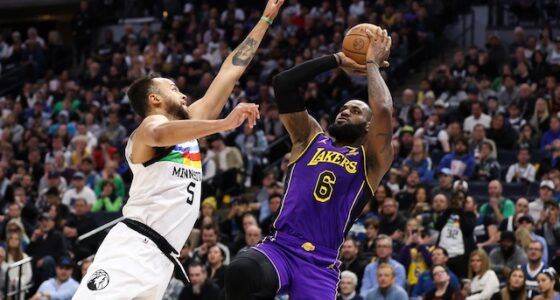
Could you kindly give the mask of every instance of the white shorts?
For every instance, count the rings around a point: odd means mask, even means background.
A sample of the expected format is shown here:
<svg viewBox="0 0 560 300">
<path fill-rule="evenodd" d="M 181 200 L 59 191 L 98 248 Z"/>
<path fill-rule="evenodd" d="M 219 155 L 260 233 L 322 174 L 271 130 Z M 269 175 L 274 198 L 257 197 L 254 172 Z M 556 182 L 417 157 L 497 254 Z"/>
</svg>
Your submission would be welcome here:
<svg viewBox="0 0 560 300">
<path fill-rule="evenodd" d="M 151 240 L 131 229 L 123 223 L 118 223 L 108 234 L 101 245 L 93 261 L 73 298 L 77 300 L 88 300 L 97 299 L 102 300 L 161 299 L 170 281 L 174 268 L 173 264 L 159 249 Z"/>
</svg>

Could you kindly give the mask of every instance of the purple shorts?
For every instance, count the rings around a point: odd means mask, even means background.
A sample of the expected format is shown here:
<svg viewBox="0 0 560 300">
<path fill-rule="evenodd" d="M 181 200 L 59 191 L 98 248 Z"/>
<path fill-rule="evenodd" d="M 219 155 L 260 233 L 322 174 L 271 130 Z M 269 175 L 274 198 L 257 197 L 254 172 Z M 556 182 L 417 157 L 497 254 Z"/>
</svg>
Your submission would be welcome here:
<svg viewBox="0 0 560 300">
<path fill-rule="evenodd" d="M 339 269 L 340 262 L 337 258 L 337 251 L 314 245 L 295 237 L 278 232 L 274 237 L 266 237 L 262 242 L 253 248 L 257 250 L 265 255 L 271 262 L 274 266 L 278 274 L 279 280 L 277 295 L 289 294 L 289 300 L 336 300 L 337 289 L 340 273 Z"/>
</svg>

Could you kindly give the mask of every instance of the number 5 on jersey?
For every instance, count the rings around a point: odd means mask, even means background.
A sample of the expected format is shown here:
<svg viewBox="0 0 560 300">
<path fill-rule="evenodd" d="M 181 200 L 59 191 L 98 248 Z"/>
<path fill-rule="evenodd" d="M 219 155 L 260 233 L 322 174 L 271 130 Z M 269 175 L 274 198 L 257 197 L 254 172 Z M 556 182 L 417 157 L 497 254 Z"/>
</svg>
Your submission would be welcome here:
<svg viewBox="0 0 560 300">
<path fill-rule="evenodd" d="M 188 193 L 186 203 L 190 205 L 192 205 L 194 198 L 194 193 L 195 183 L 191 181 L 187 187 L 187 191 Z"/>
<path fill-rule="evenodd" d="M 317 201 L 321 202 L 325 202 L 329 201 L 332 195 L 334 189 L 334 185 L 336 181 L 336 175 L 331 171 L 326 170 L 320 173 L 315 187 L 313 195 Z"/>
</svg>

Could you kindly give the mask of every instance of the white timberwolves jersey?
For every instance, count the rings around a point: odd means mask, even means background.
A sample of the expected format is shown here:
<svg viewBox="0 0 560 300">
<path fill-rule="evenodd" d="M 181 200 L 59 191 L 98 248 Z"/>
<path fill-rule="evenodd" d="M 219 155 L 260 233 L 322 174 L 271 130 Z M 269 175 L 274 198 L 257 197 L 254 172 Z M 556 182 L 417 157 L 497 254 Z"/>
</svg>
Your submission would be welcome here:
<svg viewBox="0 0 560 300">
<path fill-rule="evenodd" d="M 133 173 L 133 178 L 129 194 L 129 198 L 123 209 L 124 217 L 139 221 L 147 225 L 160 234 L 179 252 L 187 239 L 198 217 L 200 204 L 202 175 L 201 158 L 197 141 L 193 140 L 159 151 L 153 159 L 143 164 L 135 164 L 130 161 L 133 141 L 129 139 L 124 153 Z"/>
</svg>

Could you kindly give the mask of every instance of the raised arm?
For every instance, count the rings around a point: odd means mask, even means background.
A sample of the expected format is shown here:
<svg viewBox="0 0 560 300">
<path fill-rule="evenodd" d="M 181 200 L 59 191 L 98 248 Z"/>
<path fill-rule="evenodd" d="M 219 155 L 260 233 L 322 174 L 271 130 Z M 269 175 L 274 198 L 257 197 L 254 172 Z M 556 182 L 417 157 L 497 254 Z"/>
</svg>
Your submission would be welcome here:
<svg viewBox="0 0 560 300">
<path fill-rule="evenodd" d="M 368 88 L 368 99 L 372 112 L 372 122 L 369 128 L 367 140 L 365 147 L 367 171 L 369 183 L 375 188 L 379 183 L 381 179 L 388 170 L 392 163 L 393 157 L 393 151 L 391 143 L 392 137 L 392 124 L 391 124 L 393 104 L 390 92 L 380 73 L 379 68 L 388 57 L 391 45 L 391 38 L 387 36 L 387 32 L 376 26 L 371 30 L 368 30 L 368 35 L 371 41 L 367 56 Z"/>
<path fill-rule="evenodd" d="M 269 0 L 263 14 L 263 17 L 257 24 L 242 43 L 225 59 L 216 77 L 211 84 L 203 97 L 189 106 L 189 116 L 193 119 L 205 120 L 217 118 L 230 95 L 235 84 L 243 74 L 256 52 L 269 26 L 268 20 L 273 20 L 276 16 L 282 5 L 285 0 Z"/>
<path fill-rule="evenodd" d="M 306 146 L 314 135 L 322 130 L 318 122 L 307 113 L 305 106 L 305 102 L 299 94 L 299 88 L 307 83 L 316 76 L 331 69 L 339 67 L 339 66 L 349 73 L 356 73 L 365 72 L 365 67 L 359 65 L 349 58 L 341 52 L 335 54 L 325 56 L 305 62 L 290 69 L 282 72 L 273 78 L 273 86 L 278 107 L 280 114 L 280 120 L 286 128 L 290 136 L 292 143 L 292 159 L 297 159 L 298 155 Z"/>
</svg>

